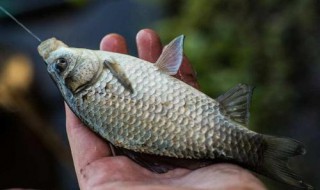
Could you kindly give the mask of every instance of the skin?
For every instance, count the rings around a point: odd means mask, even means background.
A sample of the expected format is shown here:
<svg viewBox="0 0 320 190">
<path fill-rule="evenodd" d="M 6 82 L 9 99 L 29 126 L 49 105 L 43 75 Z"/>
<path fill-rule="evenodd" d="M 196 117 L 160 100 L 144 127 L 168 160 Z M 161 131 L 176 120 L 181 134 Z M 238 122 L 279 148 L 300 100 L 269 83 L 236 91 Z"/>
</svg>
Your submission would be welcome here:
<svg viewBox="0 0 320 190">
<path fill-rule="evenodd" d="M 79 184 L 81 189 L 93 189 L 97 190 L 101 189 L 138 190 L 150 189 L 159 190 L 201 189 L 224 190 L 247 190 L 251 189 L 258 190 L 264 190 L 266 189 L 260 180 L 258 179 L 248 171 L 238 166 L 230 164 L 217 164 L 191 171 L 186 169 L 175 169 L 163 174 L 156 174 L 138 165 L 127 157 L 121 156 L 113 156 L 109 146 L 106 141 L 100 138 L 88 129 L 72 112 L 66 104 L 66 125 L 68 137 L 72 153 L 75 169 Z M 136 40 L 139 57 L 150 62 L 155 62 L 160 55 L 162 50 L 162 45 L 159 36 L 153 31 L 149 29 L 143 29 L 137 35 Z M 101 40 L 100 49 L 103 50 L 124 53 L 128 53 L 127 46 L 124 38 L 117 34 L 108 34 Z M 199 87 L 188 59 L 184 58 L 183 63 L 176 77 L 197 88 Z"/>
</svg>

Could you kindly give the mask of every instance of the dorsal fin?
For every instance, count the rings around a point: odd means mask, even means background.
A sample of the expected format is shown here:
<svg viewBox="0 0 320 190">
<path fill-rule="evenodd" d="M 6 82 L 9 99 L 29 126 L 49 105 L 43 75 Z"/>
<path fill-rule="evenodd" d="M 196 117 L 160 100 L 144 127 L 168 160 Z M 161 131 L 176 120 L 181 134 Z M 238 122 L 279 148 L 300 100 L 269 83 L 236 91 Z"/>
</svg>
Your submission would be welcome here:
<svg viewBox="0 0 320 190">
<path fill-rule="evenodd" d="M 121 66 L 117 63 L 113 61 L 113 62 L 106 60 L 104 61 L 104 65 L 108 68 L 115 78 L 117 78 L 119 82 L 123 85 L 123 87 L 132 93 L 134 92 L 131 84 L 129 80 L 121 68 Z"/>
<path fill-rule="evenodd" d="M 254 88 L 250 86 L 245 84 L 238 84 L 237 86 L 231 89 L 224 94 L 219 96 L 217 100 L 220 104 L 222 111 L 225 115 L 230 117 L 232 120 L 237 122 L 248 127 L 249 117 L 249 110 L 253 89 Z"/>
<path fill-rule="evenodd" d="M 181 35 L 179 36 L 173 40 L 164 48 L 162 53 L 155 64 L 161 71 L 166 73 L 170 75 L 175 75 L 178 71 L 181 65 L 183 57 L 183 43 L 184 37 L 185 36 Z"/>
</svg>

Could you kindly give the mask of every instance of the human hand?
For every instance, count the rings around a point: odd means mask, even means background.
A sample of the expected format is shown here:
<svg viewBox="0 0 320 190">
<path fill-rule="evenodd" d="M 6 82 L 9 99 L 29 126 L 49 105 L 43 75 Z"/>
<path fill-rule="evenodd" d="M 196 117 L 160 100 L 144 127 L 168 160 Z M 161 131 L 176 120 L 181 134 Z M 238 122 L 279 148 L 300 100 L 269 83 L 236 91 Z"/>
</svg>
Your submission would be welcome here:
<svg viewBox="0 0 320 190">
<path fill-rule="evenodd" d="M 250 189 L 261 190 L 265 189 L 262 183 L 248 171 L 235 165 L 227 164 L 216 164 L 195 170 L 182 169 L 178 168 L 163 174 L 154 173 L 140 166 L 125 156 L 112 156 L 111 150 L 106 141 L 98 137 L 83 124 L 72 112 L 66 104 L 66 124 L 67 132 L 79 185 L 81 189 L 97 189 L 142 190 L 146 189 L 163 190 L 196 189 L 212 189 L 227 190 L 231 189 L 235 190 Z M 159 36 L 153 31 L 148 29 L 144 29 L 139 32 L 136 39 L 137 43 L 139 57 L 150 62 L 155 62 L 161 53 L 162 47 Z M 121 53 L 128 53 L 126 43 L 122 36 L 115 34 L 109 34 L 102 39 L 100 46 L 101 50 L 111 51 Z M 187 59 L 184 58 L 182 65 L 176 77 L 197 88 L 198 86 L 195 76 Z"/>
</svg>

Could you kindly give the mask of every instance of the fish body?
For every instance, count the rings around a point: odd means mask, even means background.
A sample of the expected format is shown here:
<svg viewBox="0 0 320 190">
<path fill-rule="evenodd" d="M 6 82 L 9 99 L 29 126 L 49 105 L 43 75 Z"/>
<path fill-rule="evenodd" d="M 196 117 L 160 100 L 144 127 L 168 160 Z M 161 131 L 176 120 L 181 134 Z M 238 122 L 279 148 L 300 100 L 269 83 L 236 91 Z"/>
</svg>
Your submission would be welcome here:
<svg viewBox="0 0 320 190">
<path fill-rule="evenodd" d="M 183 37 L 181 36 L 171 42 L 164 50 L 158 61 L 154 64 L 131 56 L 117 53 L 76 48 L 70 48 L 62 42 L 53 38 L 42 42 L 38 48 L 40 54 L 45 60 L 49 74 L 53 78 L 66 102 L 73 111 L 87 126 L 116 147 L 134 153 L 159 156 L 176 159 L 194 160 L 203 161 L 198 167 L 211 164 L 216 160 L 236 163 L 257 172 L 288 184 L 307 189 L 312 187 L 306 184 L 287 167 L 287 161 L 289 157 L 304 154 L 305 150 L 302 144 L 292 139 L 268 136 L 256 133 L 247 128 L 249 116 L 248 110 L 252 92 L 252 88 L 248 85 L 240 84 L 215 100 L 194 88 L 171 76 L 177 72 L 182 60 L 182 51 Z"/>
</svg>

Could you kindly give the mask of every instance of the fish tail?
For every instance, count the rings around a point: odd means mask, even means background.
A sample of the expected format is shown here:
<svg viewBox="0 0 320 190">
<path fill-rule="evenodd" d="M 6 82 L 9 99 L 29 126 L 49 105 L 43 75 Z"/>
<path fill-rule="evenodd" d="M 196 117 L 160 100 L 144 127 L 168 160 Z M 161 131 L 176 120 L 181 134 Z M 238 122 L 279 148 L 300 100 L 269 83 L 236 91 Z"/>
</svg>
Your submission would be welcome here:
<svg viewBox="0 0 320 190">
<path fill-rule="evenodd" d="M 261 163 L 261 167 L 258 170 L 265 175 L 274 179 L 291 185 L 297 187 L 305 189 L 313 189 L 313 187 L 307 184 L 297 175 L 288 167 L 288 162 L 289 158 L 299 155 L 303 155 L 306 153 L 306 149 L 304 148 L 303 144 L 293 139 L 286 138 L 282 138 L 270 136 L 264 136 L 264 150 L 263 159 Z"/>
</svg>

